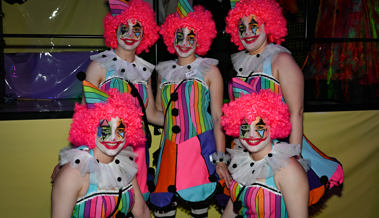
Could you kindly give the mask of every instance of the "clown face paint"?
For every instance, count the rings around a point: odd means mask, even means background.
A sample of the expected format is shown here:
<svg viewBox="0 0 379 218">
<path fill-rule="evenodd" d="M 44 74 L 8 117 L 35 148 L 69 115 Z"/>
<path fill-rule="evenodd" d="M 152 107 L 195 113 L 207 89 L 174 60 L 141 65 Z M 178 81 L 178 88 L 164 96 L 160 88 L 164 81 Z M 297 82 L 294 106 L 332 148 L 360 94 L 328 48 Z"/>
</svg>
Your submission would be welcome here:
<svg viewBox="0 0 379 218">
<path fill-rule="evenodd" d="M 264 25 L 258 26 L 258 23 L 252 14 L 251 16 L 241 18 L 238 23 L 239 37 L 244 47 L 247 51 L 254 51 L 261 47 L 266 40 L 266 35 L 264 29 Z"/>
<path fill-rule="evenodd" d="M 187 57 L 191 55 L 195 52 L 197 44 L 197 39 L 193 29 L 190 29 L 186 27 L 178 29 L 177 29 L 175 37 L 174 47 L 176 52 L 177 52 L 178 56 L 183 58 Z"/>
<path fill-rule="evenodd" d="M 129 19 L 127 24 L 120 24 L 120 25 L 117 30 L 117 37 L 118 45 L 127 50 L 134 50 L 137 48 L 141 41 L 143 37 L 143 29 L 140 23 L 136 20 L 134 23 L 130 20 Z"/>
<path fill-rule="evenodd" d="M 247 123 L 242 124 L 240 127 L 240 132 L 239 141 L 240 139 L 242 145 L 250 152 L 257 152 L 263 149 L 266 145 L 270 145 L 270 141 L 271 141 L 269 134 L 269 126 L 267 126 L 264 122 L 261 117 L 258 116 L 255 121 L 253 121 L 250 125 Z"/>
<path fill-rule="evenodd" d="M 123 148 L 125 144 L 126 138 L 125 131 L 125 127 L 121 119 L 117 118 L 112 118 L 111 121 L 106 120 L 102 120 L 99 122 L 98 129 L 95 141 L 97 147 L 104 153 L 109 156 L 114 156 L 118 154 Z"/>
</svg>

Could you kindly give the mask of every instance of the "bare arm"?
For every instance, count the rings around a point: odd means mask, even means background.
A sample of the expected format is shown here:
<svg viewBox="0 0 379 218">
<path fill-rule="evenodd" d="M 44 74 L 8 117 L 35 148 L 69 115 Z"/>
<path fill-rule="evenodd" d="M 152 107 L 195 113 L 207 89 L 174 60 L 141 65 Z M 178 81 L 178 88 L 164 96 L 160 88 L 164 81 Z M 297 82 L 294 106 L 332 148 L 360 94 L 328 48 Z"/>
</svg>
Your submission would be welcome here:
<svg viewBox="0 0 379 218">
<path fill-rule="evenodd" d="M 283 196 L 289 217 L 294 218 L 304 218 L 308 217 L 309 188 L 308 181 L 305 171 L 295 158 L 290 158 L 288 165 L 284 168 L 278 171 L 275 176 L 275 181 Z"/>
<path fill-rule="evenodd" d="M 139 187 L 137 181 L 134 177 L 132 181 L 135 198 L 135 202 L 134 205 L 132 209 L 133 216 L 137 218 L 150 218 L 151 216 L 150 211 L 145 202 Z"/>
<path fill-rule="evenodd" d="M 213 130 L 216 143 L 216 148 L 218 152 L 225 152 L 225 136 L 222 127 L 220 123 L 220 118 L 222 114 L 222 110 L 221 110 L 223 103 L 223 81 L 222 77 L 218 68 L 214 66 L 210 71 L 206 73 L 205 80 L 209 86 L 210 94 L 210 101 L 211 113 L 214 126 Z M 220 179 L 224 179 L 228 188 L 231 181 L 231 178 L 227 168 L 226 164 L 222 162 L 218 162 L 216 167 L 216 171 Z"/>
<path fill-rule="evenodd" d="M 222 218 L 234 218 L 238 215 L 234 213 L 233 208 L 233 204 L 231 200 L 230 198 L 227 204 L 221 217 Z"/>
<path fill-rule="evenodd" d="M 292 128 L 289 140 L 290 144 L 298 144 L 302 145 L 303 127 L 303 112 L 304 108 L 303 104 L 304 98 L 304 81 L 303 74 L 301 70 L 291 55 L 287 53 L 282 53 L 277 56 L 272 64 L 274 77 L 280 81 L 281 89 L 285 100 L 288 106 L 291 115 L 290 119 L 292 126 Z"/>
<path fill-rule="evenodd" d="M 149 122 L 159 126 L 163 126 L 164 122 L 164 118 L 163 113 L 162 111 L 157 109 L 154 96 L 152 91 L 151 84 L 151 77 L 147 82 L 148 101 L 148 104 L 146 108 L 146 112 L 147 116 Z M 160 94 L 159 96 L 157 94 L 157 98 L 158 97 L 160 98 Z"/>
<path fill-rule="evenodd" d="M 83 184 L 85 180 L 85 177 L 81 177 L 78 170 L 73 168 L 67 164 L 60 170 L 53 184 L 53 188 L 51 194 L 52 210 L 51 210 L 53 218 L 60 218 L 71 217 L 73 212 L 74 207 L 77 199 L 80 195 L 83 188 Z"/>
</svg>

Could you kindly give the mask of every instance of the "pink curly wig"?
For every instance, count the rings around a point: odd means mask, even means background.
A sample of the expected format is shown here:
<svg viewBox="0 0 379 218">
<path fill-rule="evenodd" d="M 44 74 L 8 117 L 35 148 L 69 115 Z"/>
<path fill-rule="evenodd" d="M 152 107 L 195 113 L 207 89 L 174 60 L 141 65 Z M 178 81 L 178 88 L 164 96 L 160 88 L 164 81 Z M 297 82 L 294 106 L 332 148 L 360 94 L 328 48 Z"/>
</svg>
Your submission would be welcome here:
<svg viewBox="0 0 379 218">
<path fill-rule="evenodd" d="M 126 93 L 120 94 L 117 89 L 112 88 L 107 93 L 109 96 L 106 103 L 95 103 L 95 108 L 87 109 L 86 105 L 76 104 L 74 111 L 73 121 L 70 128 L 68 140 L 75 146 L 87 145 L 91 150 L 96 146 L 95 141 L 97 130 L 100 120 L 106 119 L 109 120 L 116 117 L 121 118 L 125 126 L 126 142 L 125 147 L 129 145 L 136 146 L 143 146 L 145 139 L 142 128 L 142 113 L 134 103 L 133 98 L 130 94 Z"/>
<path fill-rule="evenodd" d="M 272 0 L 242 0 L 236 3 L 235 7 L 231 10 L 229 12 L 226 18 L 226 26 L 225 31 L 231 35 L 231 41 L 237 45 L 239 50 L 244 49 L 239 37 L 238 28 L 238 23 L 240 19 L 246 16 L 254 15 L 257 20 L 259 27 L 262 23 L 265 25 L 264 29 L 269 43 L 273 43 L 280 44 L 284 41 L 284 38 L 287 34 L 286 21 L 282 13 L 282 10 L 280 6 L 276 1 Z"/>
<path fill-rule="evenodd" d="M 117 36 L 117 29 L 120 24 L 127 24 L 128 20 L 132 18 L 132 21 L 138 20 L 141 24 L 143 28 L 143 37 L 139 45 L 136 50 L 136 54 L 140 54 L 143 50 L 144 51 L 148 52 L 150 47 L 158 40 L 159 36 L 158 34 L 159 28 L 155 21 L 155 14 L 148 3 L 141 0 L 131 0 L 129 8 L 122 12 L 121 14 L 114 16 L 110 13 L 107 14 L 104 19 L 104 31 L 105 45 L 114 49 L 118 47 Z"/>
<path fill-rule="evenodd" d="M 205 55 L 210 48 L 212 41 L 216 36 L 217 32 L 216 29 L 215 24 L 212 18 L 212 14 L 201 6 L 195 6 L 194 11 L 189 13 L 185 18 L 181 18 L 175 13 L 170 15 L 166 17 L 165 22 L 161 25 L 161 29 L 159 33 L 163 36 L 164 43 L 165 43 L 169 52 L 173 54 L 175 53 L 174 45 L 175 37 L 176 30 L 180 28 L 186 27 L 193 28 L 197 36 L 197 47 L 195 53 L 199 55 Z"/>
<path fill-rule="evenodd" d="M 222 110 L 224 114 L 221 118 L 221 123 L 227 135 L 238 137 L 240 125 L 246 120 L 249 124 L 255 120 L 257 116 L 260 116 L 269 127 L 270 125 L 270 135 L 271 139 L 284 138 L 288 136 L 291 130 L 290 115 L 287 105 L 282 100 L 282 96 L 274 93 L 269 90 L 262 90 L 258 93 L 253 93 L 245 95 L 223 106 Z"/>
</svg>

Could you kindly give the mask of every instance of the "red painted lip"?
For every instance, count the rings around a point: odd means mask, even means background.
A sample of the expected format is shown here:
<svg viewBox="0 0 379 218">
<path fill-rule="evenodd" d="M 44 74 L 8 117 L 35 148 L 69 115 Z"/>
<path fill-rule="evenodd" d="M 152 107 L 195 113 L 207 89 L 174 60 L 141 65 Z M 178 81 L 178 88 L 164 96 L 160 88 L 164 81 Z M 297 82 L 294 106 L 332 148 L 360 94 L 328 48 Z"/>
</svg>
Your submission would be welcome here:
<svg viewBox="0 0 379 218">
<path fill-rule="evenodd" d="M 190 47 L 185 47 L 177 45 L 176 48 L 177 46 L 178 50 L 185 53 L 190 51 L 192 48 Z"/>
<path fill-rule="evenodd" d="M 138 40 L 125 38 L 126 39 L 120 39 L 127 45 L 131 45 L 135 44 Z"/>
<path fill-rule="evenodd" d="M 257 39 L 259 36 L 260 35 L 255 35 L 257 36 L 246 37 L 242 39 L 248 44 L 254 43 Z"/>
<path fill-rule="evenodd" d="M 266 140 L 267 137 L 263 138 L 249 138 L 243 139 L 247 144 L 251 146 L 255 146 L 259 144 L 263 141 Z"/>
<path fill-rule="evenodd" d="M 110 150 L 114 150 L 114 149 L 118 148 L 118 146 L 124 141 L 116 141 L 118 142 L 114 141 L 116 142 L 108 141 L 102 141 L 104 142 L 99 142 L 106 147 L 106 148 Z"/>
</svg>

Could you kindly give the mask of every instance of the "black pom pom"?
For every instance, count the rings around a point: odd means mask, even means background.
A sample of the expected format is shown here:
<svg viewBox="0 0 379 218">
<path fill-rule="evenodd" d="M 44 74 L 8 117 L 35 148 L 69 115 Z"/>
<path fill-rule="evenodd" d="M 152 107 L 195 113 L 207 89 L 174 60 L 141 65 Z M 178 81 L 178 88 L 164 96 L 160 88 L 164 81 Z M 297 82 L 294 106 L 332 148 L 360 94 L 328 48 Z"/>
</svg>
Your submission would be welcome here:
<svg viewBox="0 0 379 218">
<path fill-rule="evenodd" d="M 320 180 L 321 184 L 326 185 L 328 182 L 328 177 L 325 175 L 321 177 Z"/>
<path fill-rule="evenodd" d="M 233 208 L 234 212 L 238 212 L 242 207 L 242 203 L 239 201 L 237 201 L 233 203 Z"/>
<path fill-rule="evenodd" d="M 217 177 L 214 175 L 210 175 L 209 177 L 209 181 L 213 182 L 217 182 Z"/>
<path fill-rule="evenodd" d="M 86 74 L 83 72 L 78 72 L 76 75 L 76 76 L 79 81 L 84 81 L 86 77 Z"/>
<path fill-rule="evenodd" d="M 168 187 L 168 192 L 175 193 L 176 191 L 176 186 L 172 185 L 171 185 L 169 186 Z"/>
</svg>

